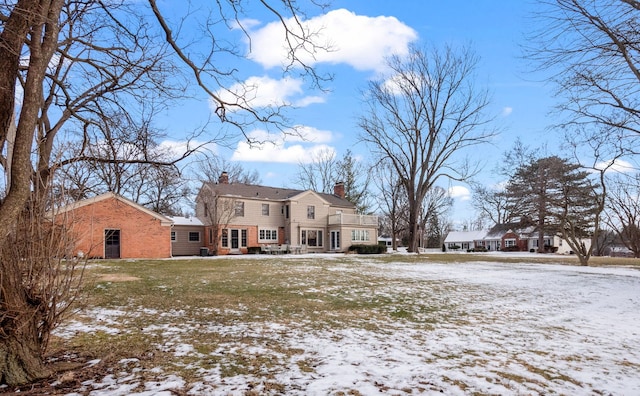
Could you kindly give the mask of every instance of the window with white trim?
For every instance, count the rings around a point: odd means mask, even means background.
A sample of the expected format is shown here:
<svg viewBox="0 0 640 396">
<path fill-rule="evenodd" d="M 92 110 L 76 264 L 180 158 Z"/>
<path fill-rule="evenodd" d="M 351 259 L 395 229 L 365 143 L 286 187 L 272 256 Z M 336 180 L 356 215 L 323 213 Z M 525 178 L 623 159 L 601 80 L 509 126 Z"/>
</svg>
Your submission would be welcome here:
<svg viewBox="0 0 640 396">
<path fill-rule="evenodd" d="M 516 239 L 505 239 L 505 247 L 511 247 L 516 246 Z"/>
<path fill-rule="evenodd" d="M 262 215 L 265 216 L 269 216 L 269 204 L 262 204 Z"/>
<path fill-rule="evenodd" d="M 301 244 L 306 245 L 310 247 L 323 247 L 323 231 L 319 229 L 301 229 Z"/>
<path fill-rule="evenodd" d="M 224 247 L 228 247 L 228 230 L 226 229 L 222 229 L 221 232 L 221 246 Z"/>
<path fill-rule="evenodd" d="M 191 242 L 200 242 L 200 232 L 190 231 L 188 235 L 188 241 Z"/>
<path fill-rule="evenodd" d="M 260 242 L 274 242 L 278 240 L 278 231 L 275 229 L 260 229 L 259 232 L 259 238 Z"/>
<path fill-rule="evenodd" d="M 351 231 L 351 240 L 355 242 L 360 242 L 369 241 L 369 230 L 365 230 L 355 229 Z"/>
<path fill-rule="evenodd" d="M 176 231 L 171 231 L 171 241 L 174 242 L 176 241 L 177 236 Z"/>
</svg>

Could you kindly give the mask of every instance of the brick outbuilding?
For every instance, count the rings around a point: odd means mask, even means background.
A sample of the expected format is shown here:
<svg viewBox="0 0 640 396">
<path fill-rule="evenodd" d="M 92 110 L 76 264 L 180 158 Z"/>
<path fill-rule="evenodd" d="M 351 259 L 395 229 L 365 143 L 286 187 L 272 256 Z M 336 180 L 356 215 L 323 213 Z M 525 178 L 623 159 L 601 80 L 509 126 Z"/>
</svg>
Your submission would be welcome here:
<svg viewBox="0 0 640 396">
<path fill-rule="evenodd" d="M 55 215 L 55 222 L 59 224 L 65 224 L 73 235 L 75 242 L 74 254 L 94 258 L 166 258 L 171 257 L 171 235 L 172 221 L 168 218 L 152 211 L 134 202 L 113 193 L 106 193 L 101 195 L 74 203 L 58 210 Z"/>
</svg>

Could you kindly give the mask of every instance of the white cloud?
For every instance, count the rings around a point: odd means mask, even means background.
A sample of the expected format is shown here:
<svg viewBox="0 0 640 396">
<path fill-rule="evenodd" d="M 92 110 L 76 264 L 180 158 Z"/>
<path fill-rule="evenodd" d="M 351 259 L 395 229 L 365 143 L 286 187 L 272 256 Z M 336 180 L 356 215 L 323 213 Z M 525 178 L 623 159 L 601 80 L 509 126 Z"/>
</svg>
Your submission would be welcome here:
<svg viewBox="0 0 640 396">
<path fill-rule="evenodd" d="M 504 117 L 508 117 L 513 112 L 513 108 L 511 107 L 504 107 L 502 110 L 501 115 Z"/>
<path fill-rule="evenodd" d="M 626 161 L 619 159 L 614 160 L 603 161 L 596 164 L 595 167 L 598 170 L 602 170 L 606 169 L 607 172 L 627 173 L 636 171 L 635 167 L 630 163 Z"/>
<path fill-rule="evenodd" d="M 331 152 L 335 153 L 335 149 L 327 144 L 332 141 L 334 135 L 329 131 L 325 131 L 306 126 L 299 126 L 292 130 L 282 133 L 275 134 L 262 130 L 255 130 L 248 135 L 248 138 L 257 143 L 250 144 L 245 141 L 239 142 L 231 158 L 232 161 L 260 162 L 277 163 L 306 163 L 317 157 L 321 153 Z"/>
<path fill-rule="evenodd" d="M 314 42 L 328 49 L 320 49 L 311 55 L 302 51 L 295 54 L 307 64 L 328 63 L 334 64 L 345 63 L 359 70 L 370 70 L 379 71 L 384 69 L 384 58 L 391 54 L 403 55 L 408 53 L 408 44 L 418 39 L 417 32 L 394 17 L 381 16 L 373 17 L 358 15 L 346 9 L 338 9 L 302 22 L 302 26 L 306 31 L 315 32 Z M 251 32 L 251 51 L 249 57 L 267 68 L 276 67 L 288 64 L 288 51 L 282 26 L 278 20 Z M 295 30 L 298 26 L 290 19 L 286 22 Z"/>
<path fill-rule="evenodd" d="M 207 143 L 196 141 L 184 141 L 164 140 L 159 144 L 158 149 L 162 152 L 167 153 L 170 158 L 178 158 L 185 154 L 187 151 L 196 149 L 197 147 L 197 152 L 202 153 L 200 152 L 210 151 L 215 153 L 217 150 L 217 146 L 212 143 Z"/>
<path fill-rule="evenodd" d="M 462 201 L 467 201 L 471 198 L 471 194 L 469 189 L 463 186 L 451 186 L 448 190 L 450 196 L 455 199 L 459 199 Z"/>
<path fill-rule="evenodd" d="M 302 80 L 293 78 L 284 78 L 279 80 L 264 76 L 260 77 L 254 76 L 249 78 L 242 83 L 236 83 L 227 89 L 219 90 L 216 94 L 219 98 L 225 102 L 253 108 L 273 106 L 294 106 L 303 107 L 315 103 L 321 103 L 326 100 L 320 96 L 303 96 Z M 214 106 L 213 100 L 211 105 Z"/>
<path fill-rule="evenodd" d="M 336 150 L 334 148 L 324 144 L 308 147 L 298 144 L 289 146 L 269 142 L 261 144 L 250 145 L 246 142 L 239 142 L 238 145 L 231 158 L 232 161 L 263 162 L 274 163 L 289 163 L 293 164 L 306 163 L 316 157 L 320 153 Z"/>
</svg>

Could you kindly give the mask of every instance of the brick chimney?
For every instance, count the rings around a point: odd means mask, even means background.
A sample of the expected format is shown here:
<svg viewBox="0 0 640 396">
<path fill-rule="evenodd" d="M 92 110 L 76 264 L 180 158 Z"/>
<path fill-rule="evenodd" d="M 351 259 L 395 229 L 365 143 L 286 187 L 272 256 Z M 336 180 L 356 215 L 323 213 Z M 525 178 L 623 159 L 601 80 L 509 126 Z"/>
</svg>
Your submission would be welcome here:
<svg viewBox="0 0 640 396">
<path fill-rule="evenodd" d="M 218 182 L 220 184 L 229 184 L 228 172 L 223 171 L 219 177 Z"/>
<path fill-rule="evenodd" d="M 336 184 L 334 186 L 334 195 L 344 199 L 345 198 L 345 194 L 344 183 L 342 182 L 336 182 Z"/>
</svg>

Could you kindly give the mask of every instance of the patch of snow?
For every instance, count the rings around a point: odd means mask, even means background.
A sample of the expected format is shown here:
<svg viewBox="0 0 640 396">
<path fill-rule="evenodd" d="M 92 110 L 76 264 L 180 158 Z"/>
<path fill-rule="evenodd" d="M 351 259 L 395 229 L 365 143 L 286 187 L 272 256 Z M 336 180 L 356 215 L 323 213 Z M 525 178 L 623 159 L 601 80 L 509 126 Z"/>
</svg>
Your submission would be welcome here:
<svg viewBox="0 0 640 396">
<path fill-rule="evenodd" d="M 188 356 L 199 377 L 199 381 L 188 384 L 173 373 L 165 373 L 166 377 L 141 384 L 140 376 L 134 376 L 128 360 L 117 376 L 110 375 L 97 382 L 83 384 L 91 395 L 169 395 L 172 389 L 180 389 L 194 395 L 207 394 L 240 395 L 250 391 L 260 394 L 274 394 L 268 383 L 280 384 L 288 395 L 321 395 L 355 391 L 365 394 L 445 394 L 449 395 L 486 394 L 600 394 L 628 395 L 640 394 L 640 273 L 637 269 L 613 267 L 598 268 L 541 264 L 515 264 L 491 263 L 489 254 L 486 262 L 455 264 L 380 264 L 354 257 L 354 265 L 337 265 L 331 270 L 358 273 L 369 273 L 386 280 L 373 289 L 374 296 L 391 298 L 436 307 L 433 311 L 412 311 L 415 320 L 398 319 L 382 323 L 371 321 L 371 328 L 318 329 L 308 323 L 240 322 L 229 325 L 210 323 L 197 328 L 198 335 L 215 334 L 216 339 L 246 339 L 246 343 L 222 342 L 208 355 L 197 353 L 189 342 L 194 330 L 193 324 L 176 321 L 169 326 L 150 325 L 144 331 L 159 331 L 168 341 L 159 347 L 179 357 Z M 222 364 L 235 355 L 269 357 L 273 364 L 251 374 L 223 375 Z M 106 323 L 117 320 L 120 311 L 97 310 L 95 317 Z M 220 362 L 198 368 L 197 359 Z M 73 334 L 80 325 L 70 324 L 73 331 L 63 330 L 61 334 Z M 163 369 L 154 368 L 152 377 L 156 379 Z M 165 313 L 180 318 L 180 310 Z M 329 292 L 316 284 L 311 290 Z M 398 310 L 411 308 L 398 304 Z M 287 354 L 283 349 L 300 351 Z M 90 324 L 87 329 L 98 328 Z"/>
</svg>

